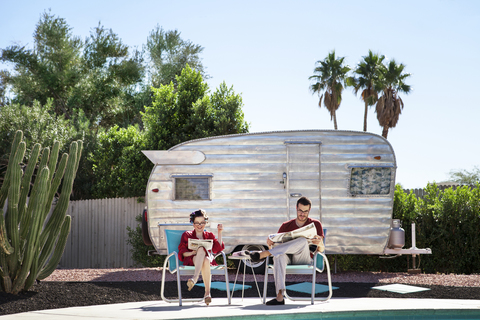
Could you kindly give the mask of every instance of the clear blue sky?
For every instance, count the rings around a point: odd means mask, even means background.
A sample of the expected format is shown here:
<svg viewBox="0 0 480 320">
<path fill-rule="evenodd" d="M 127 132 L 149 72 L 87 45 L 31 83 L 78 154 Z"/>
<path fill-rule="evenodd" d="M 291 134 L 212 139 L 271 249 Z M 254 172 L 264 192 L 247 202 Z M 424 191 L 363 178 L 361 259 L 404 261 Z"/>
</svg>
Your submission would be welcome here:
<svg viewBox="0 0 480 320">
<path fill-rule="evenodd" d="M 427 183 L 445 181 L 451 169 L 471 169 L 480 163 L 479 131 L 480 127 L 479 77 L 480 73 L 480 1 L 473 0 L 439 1 L 178 1 L 90 1 L 54 1 L 42 0 L 20 1 L 0 0 L 0 49 L 16 43 L 32 47 L 34 28 L 43 12 L 51 7 L 51 13 L 66 19 L 74 35 L 85 38 L 99 22 L 119 35 L 123 42 L 131 47 L 144 45 L 150 31 L 158 24 L 166 30 L 179 29 L 183 38 L 205 47 L 202 57 L 207 72 L 212 78 L 208 80 L 211 88 L 216 88 L 223 80 L 243 97 L 245 118 L 251 125 L 251 132 L 308 129 L 334 129 L 328 111 L 318 107 L 318 96 L 310 94 L 308 77 L 312 75 L 316 60 L 323 60 L 333 48 L 353 68 L 370 49 L 406 65 L 406 71 L 413 74 L 407 81 L 414 89 L 409 95 L 401 95 L 405 106 L 396 128 L 389 132 L 388 138 L 397 156 L 397 182 L 408 188 L 425 187 Z M 339 130 L 363 130 L 363 102 L 347 89 L 337 115 Z M 373 109 L 369 110 L 368 131 L 378 134 L 382 132 Z"/>
</svg>

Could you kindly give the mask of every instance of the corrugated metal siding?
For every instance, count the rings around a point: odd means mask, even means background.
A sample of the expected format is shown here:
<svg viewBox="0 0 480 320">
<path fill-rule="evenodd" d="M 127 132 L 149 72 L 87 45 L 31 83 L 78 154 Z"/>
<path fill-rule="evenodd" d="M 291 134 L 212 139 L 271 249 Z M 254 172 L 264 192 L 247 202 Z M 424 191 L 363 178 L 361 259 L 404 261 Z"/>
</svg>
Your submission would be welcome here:
<svg viewBox="0 0 480 320">
<path fill-rule="evenodd" d="M 128 198 L 124 199 L 106 199 L 75 201 L 71 201 L 67 212 L 72 218 L 71 232 L 67 241 L 65 250 L 59 264 L 60 268 L 110 268 L 133 267 L 134 265 L 130 252 L 131 246 L 127 244 L 127 226 L 134 228 L 138 225 L 134 218 L 140 214 L 145 206 L 145 203 L 137 203 L 137 198 Z"/>
<path fill-rule="evenodd" d="M 377 136 L 363 135 L 352 133 L 342 133 L 344 134 L 325 137 L 322 144 L 321 168 L 322 172 L 321 182 L 322 186 L 322 223 L 328 229 L 327 252 L 338 254 L 360 253 L 377 254 L 382 254 L 388 239 L 393 203 L 394 180 L 391 186 L 391 195 L 378 197 L 353 197 L 349 195 L 349 184 L 350 174 L 349 165 L 387 165 L 396 166 L 393 151 L 388 143 L 383 139 Z M 376 156 L 381 156 L 380 160 L 373 159 Z"/>
<path fill-rule="evenodd" d="M 381 254 L 387 242 L 394 196 L 380 197 L 352 197 L 348 195 L 350 172 L 347 165 L 387 165 L 396 166 L 393 151 L 387 141 L 378 136 L 359 132 L 317 131 L 297 131 L 239 135 L 196 140 L 176 146 L 170 150 L 198 150 L 206 154 L 206 160 L 198 165 L 182 165 L 156 166 L 152 172 L 147 189 L 151 237 L 157 248 L 161 251 L 162 233 L 157 227 L 158 223 L 188 223 L 189 213 L 198 208 L 206 209 L 211 222 L 224 224 L 224 241 L 229 244 L 228 251 L 238 244 L 265 244 L 267 235 L 277 231 L 280 224 L 289 218 L 287 207 L 289 192 L 298 192 L 311 198 L 313 202 L 311 217 L 321 217 L 324 227 L 328 228 L 327 253 L 360 253 Z M 173 201 L 173 180 L 170 174 L 212 174 L 211 201 Z M 287 166 L 287 146 L 284 141 L 321 141 L 320 154 L 312 148 L 290 148 L 289 155 L 290 162 Z M 284 188 L 282 173 L 288 171 L 290 188 Z M 318 195 L 318 176 L 321 177 L 321 199 Z M 153 188 L 159 188 L 160 192 L 154 195 L 150 193 Z M 296 204 L 296 198 L 290 198 L 291 206 Z M 373 158 L 380 155 L 381 161 Z"/>
</svg>

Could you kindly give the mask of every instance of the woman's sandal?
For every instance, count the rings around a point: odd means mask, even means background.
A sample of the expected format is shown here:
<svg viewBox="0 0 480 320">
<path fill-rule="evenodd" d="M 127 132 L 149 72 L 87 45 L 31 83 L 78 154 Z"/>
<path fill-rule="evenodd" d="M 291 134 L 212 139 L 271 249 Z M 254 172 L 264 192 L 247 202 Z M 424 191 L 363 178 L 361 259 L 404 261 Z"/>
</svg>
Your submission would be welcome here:
<svg viewBox="0 0 480 320">
<path fill-rule="evenodd" d="M 207 306 L 211 303 L 212 300 L 211 295 L 208 295 L 204 297 L 204 300 Z"/>
<path fill-rule="evenodd" d="M 195 284 L 195 283 L 193 279 L 188 279 L 187 283 L 188 291 L 191 291 Z"/>
</svg>

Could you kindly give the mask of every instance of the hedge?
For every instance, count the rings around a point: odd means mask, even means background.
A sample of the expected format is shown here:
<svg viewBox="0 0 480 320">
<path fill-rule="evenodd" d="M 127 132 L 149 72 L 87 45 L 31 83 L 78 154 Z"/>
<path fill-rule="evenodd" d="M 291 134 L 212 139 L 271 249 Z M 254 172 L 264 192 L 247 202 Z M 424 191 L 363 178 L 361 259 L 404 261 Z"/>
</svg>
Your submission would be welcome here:
<svg viewBox="0 0 480 320">
<path fill-rule="evenodd" d="M 411 248 L 411 224 L 415 221 L 416 231 L 416 248 L 429 248 L 433 251 L 431 255 L 419 255 L 416 259 L 417 266 L 425 273 L 440 273 L 471 274 L 480 272 L 480 183 L 473 187 L 464 186 L 442 190 L 435 184 L 429 184 L 425 189 L 426 193 L 424 197 L 417 199 L 412 192 L 408 194 L 397 184 L 394 197 L 393 218 L 401 220 L 405 233 L 405 248 Z M 331 262 L 333 268 L 336 260 L 337 271 L 370 271 L 403 272 L 412 267 L 411 256 L 405 255 L 392 259 L 383 259 L 378 256 L 358 255 L 335 255 Z"/>
</svg>

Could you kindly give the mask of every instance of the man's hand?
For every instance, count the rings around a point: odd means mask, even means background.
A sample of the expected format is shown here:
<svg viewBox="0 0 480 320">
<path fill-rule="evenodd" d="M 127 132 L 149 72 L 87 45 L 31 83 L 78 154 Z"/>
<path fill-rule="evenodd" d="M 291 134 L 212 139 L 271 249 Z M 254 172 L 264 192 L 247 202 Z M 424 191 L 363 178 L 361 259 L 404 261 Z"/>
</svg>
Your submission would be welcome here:
<svg viewBox="0 0 480 320">
<path fill-rule="evenodd" d="M 317 235 L 310 241 L 314 244 L 318 246 L 321 244 L 323 245 L 323 237 Z"/>
<path fill-rule="evenodd" d="M 267 237 L 267 244 L 270 248 L 274 243 L 271 239 L 270 241 L 270 238 Z"/>
<path fill-rule="evenodd" d="M 323 237 L 317 235 L 312 239 L 312 243 L 318 246 L 316 251 L 320 252 L 324 252 L 325 249 L 323 241 Z"/>
</svg>

